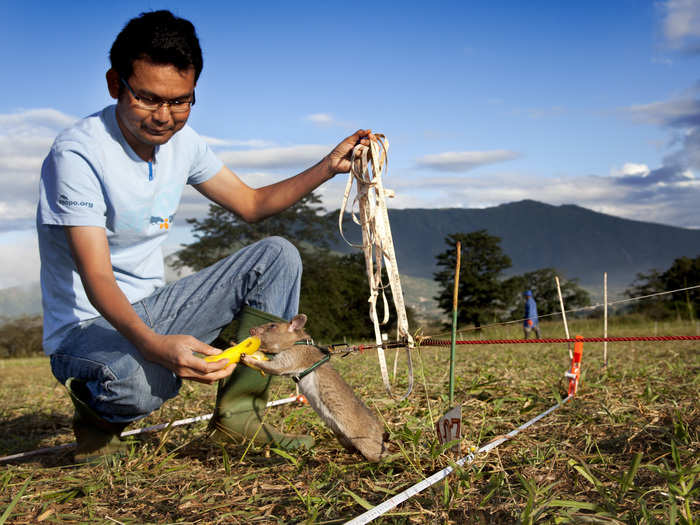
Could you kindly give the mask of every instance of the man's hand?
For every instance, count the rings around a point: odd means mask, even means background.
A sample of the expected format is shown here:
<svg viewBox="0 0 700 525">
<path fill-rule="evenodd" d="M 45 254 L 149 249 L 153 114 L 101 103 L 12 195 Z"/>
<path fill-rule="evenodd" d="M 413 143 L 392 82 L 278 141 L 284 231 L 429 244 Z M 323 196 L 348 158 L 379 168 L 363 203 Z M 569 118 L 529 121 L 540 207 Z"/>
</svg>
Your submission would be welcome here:
<svg viewBox="0 0 700 525">
<path fill-rule="evenodd" d="M 331 151 L 327 156 L 328 166 L 328 170 L 331 177 L 338 173 L 346 173 L 350 171 L 351 166 L 350 161 L 353 150 L 357 144 L 362 144 L 368 147 L 372 137 L 371 130 L 358 130 L 352 135 L 346 138 Z"/>
<path fill-rule="evenodd" d="M 153 341 L 141 350 L 145 358 L 166 367 L 182 379 L 191 380 L 203 383 L 210 384 L 231 374 L 237 365 L 230 363 L 228 359 L 224 359 L 214 362 L 206 362 L 203 358 L 195 356 L 195 352 L 206 355 L 217 355 L 222 351 L 212 347 L 189 335 L 163 335 L 157 334 Z"/>
</svg>

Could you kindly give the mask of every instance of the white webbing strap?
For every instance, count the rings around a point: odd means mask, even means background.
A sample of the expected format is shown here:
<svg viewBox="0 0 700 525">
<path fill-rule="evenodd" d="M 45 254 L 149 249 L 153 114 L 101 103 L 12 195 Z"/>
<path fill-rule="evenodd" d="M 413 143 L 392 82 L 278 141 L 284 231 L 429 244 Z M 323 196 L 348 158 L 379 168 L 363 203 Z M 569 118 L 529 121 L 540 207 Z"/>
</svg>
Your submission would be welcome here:
<svg viewBox="0 0 700 525">
<path fill-rule="evenodd" d="M 382 281 L 382 261 L 385 264 L 397 317 L 399 337 L 406 340 L 407 373 L 408 385 L 407 392 L 399 399 L 404 399 L 411 393 L 413 386 L 413 373 L 411 353 L 414 343 L 409 330 L 404 301 L 389 222 L 386 197 L 394 197 L 393 192 L 384 188 L 381 175 L 386 171 L 388 144 L 386 138 L 380 134 L 374 134 L 369 147 L 359 144 L 352 151 L 351 168 L 339 215 L 339 228 L 341 236 L 351 246 L 363 249 L 370 290 L 370 317 L 373 323 L 379 361 L 383 382 L 388 393 L 393 396 L 386 364 L 380 324 L 386 324 L 389 319 L 389 309 Z M 354 180 L 357 182 L 357 194 L 351 207 L 352 220 L 362 228 L 362 245 L 353 244 L 346 239 L 343 233 L 343 218 L 349 199 Z M 380 290 L 383 298 L 384 314 L 382 322 L 378 320 L 376 305 Z M 355 213 L 355 202 L 359 206 L 359 220 Z"/>
</svg>

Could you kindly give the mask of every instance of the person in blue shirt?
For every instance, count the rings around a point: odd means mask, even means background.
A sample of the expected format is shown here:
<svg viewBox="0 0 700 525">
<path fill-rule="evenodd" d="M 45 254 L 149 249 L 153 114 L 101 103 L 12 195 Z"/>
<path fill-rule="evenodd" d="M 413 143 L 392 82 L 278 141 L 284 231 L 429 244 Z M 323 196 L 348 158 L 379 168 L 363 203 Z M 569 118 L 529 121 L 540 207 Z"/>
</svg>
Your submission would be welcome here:
<svg viewBox="0 0 700 525">
<path fill-rule="evenodd" d="M 250 223 L 281 212 L 336 174 L 349 172 L 351 152 L 357 144 L 369 145 L 371 130 L 359 130 L 345 139 L 314 166 L 277 183 L 258 188 L 249 187 L 214 155 L 203 138 L 186 124 L 196 102 L 195 87 L 203 66 L 202 52 L 193 24 L 166 11 L 153 11 L 130 20 L 116 38 L 110 51 L 111 68 L 106 73 L 107 89 L 116 102 L 59 134 L 42 166 L 37 223 L 40 253 L 45 348 L 55 377 L 67 387 L 76 410 L 74 420 L 78 460 L 123 452 L 128 447 L 119 436 L 128 424 L 148 415 L 178 393 L 183 379 L 219 385 L 210 431 L 217 441 L 253 440 L 289 449 L 313 446 L 312 437 L 286 435 L 262 422 L 270 381 L 248 367 L 229 364 L 227 359 L 209 363 L 202 357 L 221 353 L 209 344 L 234 319 L 238 320 L 238 341 L 245 339 L 251 326 L 293 317 L 297 313 L 301 274 L 300 255 L 289 242 L 276 236 L 250 245 L 204 270 L 166 285 L 161 244 L 179 221 L 176 213 L 185 183 L 193 186 L 205 197 Z"/>
<path fill-rule="evenodd" d="M 537 339 L 541 339 L 541 333 L 539 328 L 537 306 L 531 290 L 526 290 L 523 294 L 525 301 L 525 306 L 523 327 L 524 331 L 524 338 L 528 340 L 529 333 L 534 331 Z"/>
</svg>

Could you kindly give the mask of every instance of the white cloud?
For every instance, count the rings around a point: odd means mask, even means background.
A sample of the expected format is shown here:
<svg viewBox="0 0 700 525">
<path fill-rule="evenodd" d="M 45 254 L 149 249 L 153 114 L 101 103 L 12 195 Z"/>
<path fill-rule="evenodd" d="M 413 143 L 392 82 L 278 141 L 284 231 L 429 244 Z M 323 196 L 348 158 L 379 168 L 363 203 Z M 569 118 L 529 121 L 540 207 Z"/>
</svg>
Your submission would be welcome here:
<svg viewBox="0 0 700 525">
<path fill-rule="evenodd" d="M 329 113 L 314 113 L 303 117 L 303 120 L 308 121 L 319 127 L 336 127 L 350 129 L 356 128 L 357 126 L 351 122 L 339 120 L 333 115 Z"/>
<path fill-rule="evenodd" d="M 442 171 L 455 172 L 465 172 L 480 166 L 502 162 L 515 159 L 521 156 L 519 153 L 506 150 L 492 150 L 488 151 L 476 151 L 446 152 L 428 155 L 418 158 L 416 162 L 420 166 Z"/>
<path fill-rule="evenodd" d="M 318 125 L 325 126 L 334 125 L 335 121 L 331 114 L 324 113 L 317 113 L 309 115 L 304 118 L 313 123 Z"/>
<path fill-rule="evenodd" d="M 77 120 L 74 116 L 67 115 L 57 110 L 49 108 L 35 108 L 37 109 L 23 110 L 10 114 L 0 114 L 0 129 L 12 129 L 16 131 L 27 131 L 32 132 L 38 129 L 51 131 L 55 130 L 59 131 L 73 124 Z"/>
<path fill-rule="evenodd" d="M 662 11 L 662 31 L 667 44 L 671 49 L 683 52 L 695 53 L 700 52 L 700 0 L 669 0 L 658 5 Z"/>
<path fill-rule="evenodd" d="M 55 137 L 60 131 L 75 122 L 75 117 L 47 108 L 41 108 L 0 115 L 0 232 L 15 229 L 33 228 L 35 211 L 38 198 L 38 181 L 41 164 Z"/>
<path fill-rule="evenodd" d="M 631 175 L 646 176 L 650 173 L 650 169 L 646 164 L 632 163 L 626 163 L 620 168 L 612 168 L 610 174 L 613 176 L 626 176 Z"/>
<path fill-rule="evenodd" d="M 202 136 L 206 143 L 213 147 L 237 147 L 260 148 L 270 147 L 276 145 L 272 142 L 260 139 L 238 140 L 233 140 L 214 138 L 215 137 Z"/>
<path fill-rule="evenodd" d="M 694 173 L 700 173 L 700 97 L 700 84 L 696 84 L 678 96 L 667 101 L 660 101 L 642 105 L 633 106 L 625 109 L 627 113 L 637 119 L 669 129 L 670 143 L 675 149 L 663 156 L 662 165 L 644 174 L 634 175 L 630 174 L 620 179 L 624 184 L 657 188 L 663 185 L 678 185 L 687 181 L 694 183 Z"/>
<path fill-rule="evenodd" d="M 669 58 L 665 56 L 658 56 L 656 55 L 651 57 L 651 62 L 655 64 L 660 64 L 666 66 L 671 66 L 674 62 Z"/>
<path fill-rule="evenodd" d="M 692 91 L 680 97 L 666 101 L 662 101 L 627 107 L 623 111 L 635 120 L 646 123 L 663 126 L 681 126 L 686 122 L 689 117 L 695 116 L 696 119 L 700 112 L 700 101 L 696 98 L 692 96 Z"/>
<path fill-rule="evenodd" d="M 234 151 L 218 151 L 218 156 L 234 171 L 251 168 L 256 169 L 304 169 L 316 163 L 331 151 L 332 147 L 323 145 L 299 145 L 295 146 Z"/>
</svg>

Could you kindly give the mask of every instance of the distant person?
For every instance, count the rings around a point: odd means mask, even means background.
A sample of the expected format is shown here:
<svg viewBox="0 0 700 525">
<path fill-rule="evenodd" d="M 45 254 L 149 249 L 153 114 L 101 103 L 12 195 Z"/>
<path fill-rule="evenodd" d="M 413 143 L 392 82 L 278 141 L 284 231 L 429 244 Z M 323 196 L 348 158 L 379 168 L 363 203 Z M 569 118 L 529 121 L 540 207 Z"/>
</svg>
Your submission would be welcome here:
<svg viewBox="0 0 700 525">
<path fill-rule="evenodd" d="M 531 290 L 526 290 L 523 294 L 525 301 L 524 321 L 523 325 L 524 331 L 524 338 L 528 340 L 529 332 L 534 331 L 537 339 L 541 339 L 541 333 L 539 328 L 537 306 L 532 294 Z"/>
<path fill-rule="evenodd" d="M 198 273 L 165 285 L 162 244 L 178 220 L 176 214 L 185 184 L 191 184 L 204 196 L 248 222 L 255 222 L 285 210 L 334 175 L 349 171 L 351 151 L 358 143 L 369 145 L 370 130 L 357 130 L 311 168 L 278 183 L 251 189 L 212 152 L 205 140 L 186 124 L 195 104 L 195 87 L 203 66 L 202 52 L 193 24 L 164 10 L 143 13 L 128 22 L 112 44 L 106 80 L 109 93 L 117 102 L 74 124 L 58 136 L 42 165 L 37 219 L 44 318 L 44 347 L 56 378 L 67 387 L 76 409 L 74 420 L 78 460 L 122 452 L 128 447 L 118 436 L 128 424 L 151 413 L 179 392 L 183 379 L 211 384 L 220 381 L 210 429 L 218 441 L 255 439 L 258 444 L 271 443 L 284 448 L 311 447 L 312 437 L 286 435 L 263 423 L 270 379 L 245 366 L 228 366 L 228 360 L 209 363 L 195 353 L 212 356 L 221 352 L 208 344 L 234 319 L 239 320 L 238 341 L 247 338 L 249 327 L 271 321 L 288 320 L 297 314 L 302 270 L 298 252 L 288 241 L 274 236 L 250 245 Z M 229 113 L 239 101 L 231 95 Z M 236 86 L 227 85 L 220 89 L 232 91 Z"/>
</svg>

